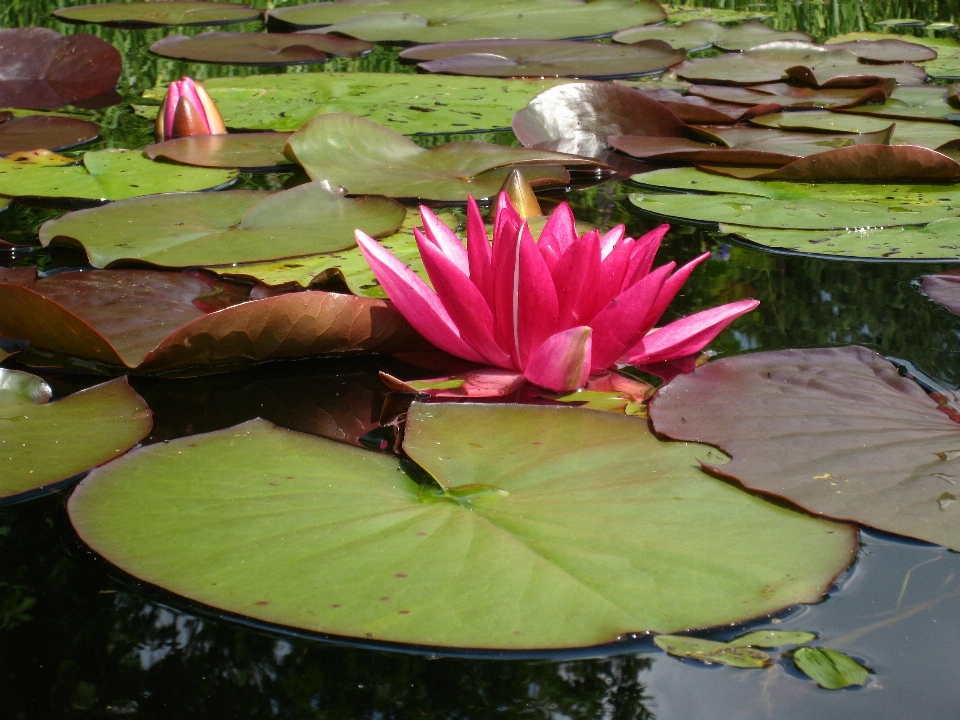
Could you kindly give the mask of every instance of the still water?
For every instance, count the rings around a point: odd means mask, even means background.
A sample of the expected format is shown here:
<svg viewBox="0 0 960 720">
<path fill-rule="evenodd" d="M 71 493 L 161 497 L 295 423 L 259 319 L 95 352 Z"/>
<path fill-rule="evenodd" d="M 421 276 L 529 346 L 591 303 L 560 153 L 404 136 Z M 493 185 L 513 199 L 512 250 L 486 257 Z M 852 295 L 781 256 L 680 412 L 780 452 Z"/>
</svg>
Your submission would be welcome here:
<svg viewBox="0 0 960 720">
<path fill-rule="evenodd" d="M 336 640 L 287 634 L 222 617 L 121 575 L 85 550 L 65 520 L 65 492 L 0 508 L 0 717 L 6 719 L 114 717 L 200 719 L 269 718 L 593 718 L 681 720 L 724 718 L 953 718 L 960 707 L 960 556 L 940 548 L 865 531 L 858 560 L 821 604 L 793 608 L 749 626 L 815 631 L 819 644 L 845 651 L 875 672 L 866 687 L 836 692 L 823 690 L 784 664 L 748 671 L 677 660 L 659 652 L 645 635 L 599 648 L 534 656 L 450 656 L 344 644 Z M 948 267 L 909 263 L 857 263 L 761 253 L 702 228 L 675 226 L 658 259 L 682 262 L 707 249 L 714 253 L 671 308 L 676 316 L 746 296 L 761 299 L 761 308 L 737 323 L 712 346 L 723 355 L 755 350 L 861 344 L 905 362 L 944 387 L 960 387 L 960 319 L 935 306 L 918 291 L 919 277 Z M 396 370 L 388 361 L 311 361 L 278 363 L 252 370 L 193 380 L 134 379 L 133 383 L 157 414 L 150 442 L 223 428 L 259 415 L 287 427 L 335 438 L 344 428 L 373 427 L 383 400 L 377 369 Z M 960 20 L 958 2 L 717 2 L 696 4 L 765 10 L 773 26 L 825 36 L 868 27 L 873 20 L 895 17 Z M 120 47 L 127 63 L 120 90 L 130 100 L 145 88 L 187 74 L 200 78 L 258 71 L 157 60 L 145 51 L 150 42 L 179 29 L 128 31 L 85 27 Z M 578 219 L 608 226 L 624 221 L 634 237 L 658 223 L 629 209 L 626 186 L 613 183 L 570 195 Z M 106 132 L 97 147 L 143 147 L 152 130 L 123 104 L 96 113 Z M 44 25 L 67 33 L 78 29 L 51 21 L 47 13 L 63 1 L 3 0 L 0 26 Z M 0 215 L 0 237 L 17 242 L 36 242 L 36 228 L 56 212 L 14 207 Z M 397 64 L 395 49 L 381 48 L 364 59 L 331 61 L 328 70 L 412 71 Z M 98 382 L 97 378 L 51 374 L 46 377 L 61 395 Z M 38 252 L 26 260 L 50 269 L 76 260 Z M 286 177 L 246 178 L 247 187 L 280 186 Z M 744 631 L 739 626 L 713 633 L 719 640 Z M 483 137 L 510 143 L 509 133 Z"/>
</svg>

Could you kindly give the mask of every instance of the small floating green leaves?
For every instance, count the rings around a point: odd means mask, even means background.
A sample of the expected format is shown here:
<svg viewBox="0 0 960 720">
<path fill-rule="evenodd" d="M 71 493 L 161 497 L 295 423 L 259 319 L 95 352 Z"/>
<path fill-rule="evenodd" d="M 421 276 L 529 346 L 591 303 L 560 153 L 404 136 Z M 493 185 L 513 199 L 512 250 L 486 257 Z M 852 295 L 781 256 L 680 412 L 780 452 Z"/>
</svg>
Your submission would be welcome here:
<svg viewBox="0 0 960 720">
<path fill-rule="evenodd" d="M 82 539 L 105 558 L 139 578 L 210 606 L 276 624 L 350 637 L 438 646 L 519 649 L 575 647 L 611 641 L 623 633 L 649 629 L 664 632 L 731 622 L 818 598 L 856 553 L 856 532 L 852 527 L 818 520 L 766 502 L 705 475 L 696 468 L 697 457 L 722 463 L 723 455 L 706 446 L 661 442 L 637 419 L 566 407 L 448 404 L 411 405 L 404 444 L 407 455 L 437 480 L 421 485 L 401 472 L 396 458 L 289 431 L 259 420 L 218 432 L 175 440 L 128 456 L 87 478 L 69 501 L 69 516 Z"/>
<path fill-rule="evenodd" d="M 794 660 L 798 668 L 825 689 L 837 690 L 852 686 L 865 684 L 869 676 L 869 671 L 850 657 L 840 652 L 824 648 L 799 648 L 794 655 Z"/>
<path fill-rule="evenodd" d="M 121 455 L 147 435 L 152 427 L 151 412 L 141 397 L 121 378 L 88 389 L 51 403 L 52 390 L 43 380 L 31 374 L 0 367 L 0 502 L 60 482 Z"/>
</svg>

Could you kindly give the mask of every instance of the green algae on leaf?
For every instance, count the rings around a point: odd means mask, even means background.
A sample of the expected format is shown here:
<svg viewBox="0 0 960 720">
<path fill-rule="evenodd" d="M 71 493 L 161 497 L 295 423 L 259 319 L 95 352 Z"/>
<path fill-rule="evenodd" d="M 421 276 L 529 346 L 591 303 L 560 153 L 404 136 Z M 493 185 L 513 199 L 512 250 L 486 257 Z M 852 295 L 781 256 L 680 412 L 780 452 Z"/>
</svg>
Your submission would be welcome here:
<svg viewBox="0 0 960 720">
<path fill-rule="evenodd" d="M 121 455 L 147 435 L 152 427 L 151 413 L 143 399 L 121 378 L 87 389 L 51 403 L 52 390 L 42 379 L 27 373 L 0 367 L 0 502 L 13 499 L 70 478 Z"/>
<path fill-rule="evenodd" d="M 63 20 L 78 23 L 91 23 L 124 27 L 152 27 L 168 25 L 218 25 L 249 21 L 259 19 L 263 12 L 249 5 L 221 1 L 189 0 L 153 0 L 149 2 L 117 2 L 75 6 L 54 10 L 53 15 Z"/>
<path fill-rule="evenodd" d="M 709 447 L 660 441 L 637 419 L 565 407 L 454 404 L 411 405 L 404 444 L 405 452 L 435 478 L 443 494 L 429 481 L 422 486 L 402 472 L 396 458 L 284 430 L 260 421 L 148 448 L 89 476 L 69 500 L 69 516 L 82 539 L 99 554 L 141 580 L 214 607 L 270 623 L 341 636 L 448 647 L 522 649 L 575 647 L 611 641 L 624 633 L 649 629 L 663 632 L 733 622 L 801 602 L 816 601 L 857 550 L 855 528 L 814 519 L 763 501 L 696 470 L 696 458 L 722 463 L 723 457 Z"/>
<path fill-rule="evenodd" d="M 836 690 L 852 686 L 865 684 L 869 676 L 869 671 L 847 655 L 836 651 L 824 648 L 800 648 L 794 654 L 794 662 L 798 668 L 825 689 Z"/>
</svg>

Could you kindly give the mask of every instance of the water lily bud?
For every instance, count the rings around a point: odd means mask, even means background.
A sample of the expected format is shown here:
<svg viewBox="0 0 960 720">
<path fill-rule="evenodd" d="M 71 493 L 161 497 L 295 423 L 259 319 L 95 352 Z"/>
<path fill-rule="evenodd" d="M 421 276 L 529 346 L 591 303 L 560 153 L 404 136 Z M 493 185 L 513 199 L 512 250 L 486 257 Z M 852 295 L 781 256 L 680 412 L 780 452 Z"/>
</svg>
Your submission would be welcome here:
<svg viewBox="0 0 960 720">
<path fill-rule="evenodd" d="M 508 197 L 521 219 L 543 216 L 543 212 L 535 195 L 533 188 L 518 169 L 513 169 L 504 182 L 499 192 L 506 193 Z M 492 207 L 491 211 L 496 213 L 496 207 Z"/>
<path fill-rule="evenodd" d="M 221 116 L 206 90 L 189 78 L 185 77 L 180 81 L 175 81 L 170 84 L 167 94 L 159 110 L 156 123 L 156 131 L 157 141 L 163 141 L 184 136 L 215 134 L 226 134 L 226 129 Z"/>
</svg>

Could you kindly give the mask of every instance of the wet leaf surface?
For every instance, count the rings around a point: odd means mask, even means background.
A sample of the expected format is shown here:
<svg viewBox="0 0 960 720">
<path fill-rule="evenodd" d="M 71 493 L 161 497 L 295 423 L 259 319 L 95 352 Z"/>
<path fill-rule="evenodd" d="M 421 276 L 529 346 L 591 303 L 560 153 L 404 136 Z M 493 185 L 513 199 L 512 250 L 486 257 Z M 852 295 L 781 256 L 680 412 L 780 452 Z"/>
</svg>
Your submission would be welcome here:
<svg viewBox="0 0 960 720">
<path fill-rule="evenodd" d="M 694 457 L 720 456 L 701 446 L 661 443 L 638 420 L 571 408 L 446 404 L 411 406 L 404 448 L 439 481 L 421 486 L 399 471 L 397 458 L 359 450 L 255 421 L 221 432 L 154 446 L 89 477 L 70 500 L 70 516 L 82 539 L 103 556 L 139 578 L 208 605 L 269 622 L 337 635 L 436 646 L 522 649 L 583 646 L 608 641 L 625 632 L 648 628 L 664 630 L 715 624 L 818 598 L 838 571 L 850 563 L 857 539 L 853 528 L 815 520 L 765 502 L 700 474 L 691 464 Z M 687 533 L 707 512 L 710 533 Z M 172 532 L 182 541 L 172 545 L 164 539 Z"/>
<path fill-rule="evenodd" d="M 455 142 L 424 149 L 402 134 L 369 120 L 348 114 L 326 114 L 312 120 L 291 136 L 288 142 L 288 156 L 296 159 L 313 180 L 327 180 L 334 186 L 342 186 L 351 194 L 377 194 L 395 197 L 442 201 L 465 202 L 469 195 L 479 200 L 496 195 L 512 167 L 522 167 L 526 178 L 535 186 L 565 184 L 570 178 L 563 169 L 564 165 L 597 167 L 597 163 L 588 159 L 551 152 L 476 142 Z"/>
<path fill-rule="evenodd" d="M 73 118 L 53 116 L 29 115 L 0 122 L 0 155 L 43 148 L 51 150 L 60 150 L 92 141 L 99 136 L 99 128 L 95 123 Z"/>
<path fill-rule="evenodd" d="M 560 80 L 515 80 L 359 72 L 355 73 L 300 73 L 265 76 L 212 78 L 203 83 L 216 103 L 229 129 L 295 131 L 312 118 L 324 113 L 350 113 L 370 119 L 405 134 L 486 130 L 509 127 L 512 114 L 543 90 L 568 81 Z M 155 88 L 144 93 L 144 98 L 161 100 L 167 88 Z M 155 118 L 156 108 L 143 109 L 144 117 Z"/>
<path fill-rule="evenodd" d="M 480 76 L 513 77 L 517 76 L 536 77 L 567 76 L 572 77 L 620 77 L 661 71 L 685 59 L 685 52 L 675 50 L 660 42 L 647 42 L 626 46 L 620 46 L 607 43 L 500 39 L 496 40 L 474 40 L 418 46 L 402 51 L 399 57 L 418 61 L 421 68 L 431 72 Z"/>
<path fill-rule="evenodd" d="M 429 43 L 485 38 L 509 37 L 531 39 L 558 39 L 599 36 L 628 27 L 663 21 L 666 16 L 659 4 L 650 0 L 595 0 L 586 3 L 581 0 L 394 0 L 390 2 L 364 2 L 360 0 L 340 0 L 336 2 L 319 2 L 270 10 L 267 14 L 268 20 L 309 27 L 328 26 L 325 31 L 341 33 L 373 42 L 394 41 Z"/>
<path fill-rule="evenodd" d="M 217 168 L 236 168 L 246 171 L 276 172 L 288 169 L 296 164 L 284 156 L 283 151 L 290 133 L 265 132 L 261 133 L 238 133 L 222 135 L 201 135 L 178 138 L 147 146 L 144 150 L 145 155 L 152 160 L 162 159 L 188 165 Z"/>
<path fill-rule="evenodd" d="M 68 214 L 44 224 L 40 230 L 40 241 L 45 247 L 51 243 L 64 243 L 82 246 L 94 267 L 105 267 L 123 260 L 140 260 L 164 267 L 183 267 L 261 261 L 355 248 L 354 229 L 359 228 L 375 237 L 389 235 L 399 228 L 405 216 L 404 207 L 384 197 L 346 198 L 325 188 L 321 183 L 308 183 L 277 193 L 262 191 L 227 191 L 219 193 L 180 193 L 136 198 Z"/>
<path fill-rule="evenodd" d="M 814 680 L 822 687 L 827 689 L 836 690 L 852 686 L 865 684 L 869 676 L 868 670 L 848 656 L 840 652 L 824 648 L 799 648 L 794 655 L 794 661 L 799 669 Z"/>
<path fill-rule="evenodd" d="M 960 472 L 960 426 L 937 408 L 938 404 L 916 382 L 904 377 L 885 358 L 860 346 L 842 348 L 765 352 L 718 360 L 680 377 L 661 389 L 649 407 L 655 429 L 668 437 L 715 444 L 733 457 L 729 465 L 710 467 L 712 471 L 742 483 L 747 488 L 782 497 L 812 513 L 847 520 L 955 549 L 960 548 L 960 516 L 955 507 L 945 507 L 938 501 L 944 492 L 953 492 Z"/>
<path fill-rule="evenodd" d="M 295 65 L 326 61 L 328 55 L 355 57 L 372 49 L 373 45 L 364 41 L 316 32 L 275 33 L 217 32 L 211 31 L 192 37 L 177 34 L 166 36 L 150 46 L 150 51 L 163 57 L 198 62 L 243 65 Z"/>
<path fill-rule="evenodd" d="M 262 11 L 248 5 L 220 1 L 188 0 L 153 0 L 149 2 L 118 2 L 76 6 L 54 10 L 53 15 L 67 21 L 81 23 L 92 23 L 125 27 L 151 27 L 167 25 L 221 25 L 259 19 Z"/>
<path fill-rule="evenodd" d="M 31 341 L 31 349 L 114 367 L 130 367 L 144 374 L 221 367 L 274 358 L 346 353 L 393 352 L 417 348 L 423 343 L 390 304 L 383 301 L 316 291 L 284 294 L 248 302 L 251 286 L 236 284 L 199 273 L 175 273 L 143 270 L 67 272 L 37 281 L 29 287 L 0 283 L 0 303 L 5 308 L 0 320 L 0 336 Z"/>
<path fill-rule="evenodd" d="M 89 34 L 78 34 L 67 36 L 45 28 L 0 28 L 0 107 L 38 109 L 54 108 L 95 97 L 113 90 L 121 74 L 122 60 L 120 53 L 113 45 Z"/>
<path fill-rule="evenodd" d="M 58 483 L 111 460 L 127 451 L 148 434 L 152 425 L 150 409 L 123 377 L 49 403 L 53 391 L 40 377 L 14 370 L 0 367 L 0 501 L 22 499 L 25 494 Z"/>
<path fill-rule="evenodd" d="M 15 197 L 37 197 L 66 201 L 77 199 L 96 201 L 117 200 L 158 193 L 180 192 L 220 188 L 232 183 L 238 177 L 235 170 L 197 168 L 151 161 L 138 150 L 113 149 L 87 152 L 83 155 L 82 162 L 43 151 L 20 153 L 0 158 L 0 194 Z"/>
<path fill-rule="evenodd" d="M 813 37 L 804 32 L 794 31 L 778 31 L 762 23 L 756 22 L 748 22 L 728 27 L 711 20 L 701 19 L 684 22 L 679 25 L 661 25 L 632 28 L 615 33 L 612 39 L 620 43 L 633 43 L 649 40 L 658 40 L 666 43 L 675 48 L 683 48 L 689 51 L 704 49 L 712 45 L 722 49 L 733 51 L 744 51 L 765 43 L 775 41 L 789 41 L 812 42 Z"/>
<path fill-rule="evenodd" d="M 921 285 L 923 292 L 935 302 L 944 307 L 954 314 L 960 315 L 960 276 L 948 274 L 923 275 Z M 960 234 L 960 222 L 956 222 L 952 228 L 953 234 L 950 236 L 955 242 Z M 960 247 L 956 247 L 957 253 L 960 256 Z"/>
</svg>

